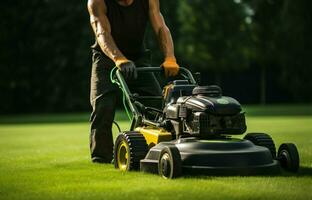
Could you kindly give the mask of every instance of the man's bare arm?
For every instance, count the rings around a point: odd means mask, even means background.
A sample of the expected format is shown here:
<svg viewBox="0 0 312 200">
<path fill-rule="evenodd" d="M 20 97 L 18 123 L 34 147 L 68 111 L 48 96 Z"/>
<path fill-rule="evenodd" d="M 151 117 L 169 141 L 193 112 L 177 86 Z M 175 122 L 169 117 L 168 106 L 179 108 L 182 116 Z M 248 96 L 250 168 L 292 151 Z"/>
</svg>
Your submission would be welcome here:
<svg viewBox="0 0 312 200">
<path fill-rule="evenodd" d="M 90 22 L 96 36 L 97 41 L 101 48 L 104 53 L 111 59 L 116 63 L 117 62 L 121 60 L 126 60 L 126 58 L 118 48 L 116 45 L 114 40 L 111 34 L 111 29 L 110 24 L 106 15 L 106 11 L 107 9 L 104 0 L 88 0 L 88 9 L 90 16 Z"/>
<path fill-rule="evenodd" d="M 100 46 L 102 50 L 109 58 L 113 60 L 116 66 L 121 70 L 124 75 L 126 79 L 132 79 L 132 78 L 136 79 L 137 75 L 136 69 L 134 63 L 126 58 L 118 48 L 111 34 L 111 29 L 109 21 L 106 15 L 107 8 L 104 0 L 88 0 L 88 9 L 90 16 L 90 22 L 96 36 L 97 41 Z"/>
<path fill-rule="evenodd" d="M 164 54 L 165 58 L 168 57 L 174 57 L 174 47 L 173 42 L 170 31 L 165 23 L 164 19 L 161 13 L 160 12 L 159 0 L 149 0 L 149 11 L 150 19 L 152 26 L 160 44 L 160 47 Z"/>
<path fill-rule="evenodd" d="M 165 58 L 163 63 L 161 66 L 164 68 L 166 77 L 167 76 L 173 76 L 177 75 L 179 70 L 179 66 L 176 61 L 176 59 L 174 53 L 174 47 L 173 42 L 170 31 L 166 24 L 162 15 L 160 12 L 160 9 L 159 0 L 149 0 L 149 15 L 152 26 L 157 37 L 160 45 L 160 47 L 163 53 Z"/>
</svg>

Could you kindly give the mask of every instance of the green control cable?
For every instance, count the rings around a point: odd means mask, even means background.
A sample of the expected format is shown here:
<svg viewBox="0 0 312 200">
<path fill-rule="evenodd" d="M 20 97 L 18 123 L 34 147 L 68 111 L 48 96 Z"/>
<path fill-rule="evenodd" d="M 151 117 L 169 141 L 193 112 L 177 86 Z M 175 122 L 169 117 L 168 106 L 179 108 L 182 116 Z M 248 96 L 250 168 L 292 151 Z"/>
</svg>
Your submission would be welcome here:
<svg viewBox="0 0 312 200">
<path fill-rule="evenodd" d="M 127 115 L 130 121 L 132 121 L 132 117 L 129 111 L 126 103 L 126 99 L 125 92 L 121 85 L 120 84 L 120 83 L 115 80 L 114 79 L 113 77 L 114 71 L 118 70 L 117 66 L 115 66 L 110 72 L 110 79 L 112 83 L 118 85 L 119 89 L 120 88 L 122 92 L 122 99 L 123 105 L 125 109 Z"/>
</svg>

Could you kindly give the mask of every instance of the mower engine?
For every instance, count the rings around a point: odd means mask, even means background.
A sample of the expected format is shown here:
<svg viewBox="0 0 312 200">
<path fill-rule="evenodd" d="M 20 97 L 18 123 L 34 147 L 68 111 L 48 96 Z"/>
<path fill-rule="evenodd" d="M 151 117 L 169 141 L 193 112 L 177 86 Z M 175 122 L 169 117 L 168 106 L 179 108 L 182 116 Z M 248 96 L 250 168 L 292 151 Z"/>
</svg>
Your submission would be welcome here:
<svg viewBox="0 0 312 200">
<path fill-rule="evenodd" d="M 234 135 L 243 134 L 246 130 L 245 116 L 242 111 L 240 103 L 231 97 L 222 96 L 222 91 L 220 87 L 216 86 L 198 86 L 189 84 L 187 80 L 176 80 L 164 88 L 164 117 L 167 127 L 171 127 L 174 131 L 177 137 L 194 136 L 202 138 L 210 138 L 217 137 L 221 135 Z"/>
<path fill-rule="evenodd" d="M 222 96 L 221 88 L 217 86 L 198 86 L 190 71 L 181 67 L 180 74 L 185 80 L 175 80 L 164 87 L 162 101 L 162 109 L 144 106 L 140 101 L 147 100 L 160 100 L 162 96 L 142 96 L 131 93 L 119 69 L 116 73 L 117 81 L 125 92 L 125 97 L 133 114 L 132 124 L 130 130 L 121 132 L 117 137 L 114 147 L 114 161 L 115 167 L 123 171 L 140 170 L 145 172 L 156 173 L 165 178 L 176 178 L 184 174 L 215 175 L 266 175 L 279 173 L 281 167 L 290 172 L 297 172 L 299 168 L 299 155 L 296 146 L 292 143 L 283 143 L 276 154 L 276 148 L 271 136 L 265 133 L 247 133 L 243 139 L 230 137 L 233 135 L 243 134 L 246 130 L 245 116 L 239 102 L 230 97 Z M 160 67 L 137 68 L 142 72 L 163 72 Z"/>
</svg>

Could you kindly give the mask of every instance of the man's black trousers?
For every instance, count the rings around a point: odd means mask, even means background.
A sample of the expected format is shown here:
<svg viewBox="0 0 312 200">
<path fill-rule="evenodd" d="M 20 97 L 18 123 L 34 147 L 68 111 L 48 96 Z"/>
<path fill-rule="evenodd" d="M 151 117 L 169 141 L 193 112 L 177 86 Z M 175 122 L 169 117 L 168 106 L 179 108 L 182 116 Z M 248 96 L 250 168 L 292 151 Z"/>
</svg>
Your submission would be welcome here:
<svg viewBox="0 0 312 200">
<path fill-rule="evenodd" d="M 91 87 L 90 98 L 92 108 L 91 119 L 90 144 L 91 158 L 100 158 L 104 162 L 111 162 L 113 155 L 113 147 L 112 126 L 115 114 L 117 99 L 121 97 L 119 88 L 115 84 L 111 83 L 110 76 L 110 72 L 113 66 L 109 66 L 106 59 L 101 52 L 93 51 L 92 60 Z M 138 74 L 138 79 L 131 81 L 127 81 L 129 87 L 131 91 L 141 94 L 142 93 L 146 95 L 161 95 L 161 90 L 158 82 L 156 79 L 154 74 L 150 73 Z M 148 52 L 140 58 L 134 61 L 137 67 L 150 67 L 150 57 Z"/>
</svg>

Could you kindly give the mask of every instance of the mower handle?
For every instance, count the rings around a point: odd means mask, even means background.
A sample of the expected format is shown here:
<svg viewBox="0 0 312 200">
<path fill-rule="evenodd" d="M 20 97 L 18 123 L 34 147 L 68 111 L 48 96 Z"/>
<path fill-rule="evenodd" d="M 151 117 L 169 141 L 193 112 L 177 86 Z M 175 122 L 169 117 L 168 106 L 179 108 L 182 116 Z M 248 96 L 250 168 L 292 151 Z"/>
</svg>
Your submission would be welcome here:
<svg viewBox="0 0 312 200">
<path fill-rule="evenodd" d="M 136 126 L 137 127 L 142 124 L 142 122 L 149 124 L 153 126 L 158 126 L 161 124 L 147 120 L 144 119 L 143 115 L 139 112 L 137 107 L 134 103 L 133 95 L 130 91 L 126 82 L 120 70 L 116 70 L 115 73 L 116 77 L 115 81 L 123 91 L 126 100 L 129 106 L 129 107 L 133 114 L 133 117 L 130 130 L 134 130 Z M 136 71 L 140 73 L 151 72 L 149 73 L 158 72 L 163 72 L 163 68 L 159 67 L 138 67 Z M 191 84 L 197 85 L 197 84 L 192 74 L 188 69 L 181 67 L 179 68 L 179 72 L 182 76 L 186 75 Z"/>
<path fill-rule="evenodd" d="M 136 69 L 138 73 L 159 72 L 163 72 L 164 69 L 161 67 L 140 67 L 136 68 Z M 181 74 L 185 74 L 189 80 L 191 84 L 197 84 L 191 72 L 187 69 L 183 67 L 180 67 L 179 69 L 179 73 Z"/>
</svg>

